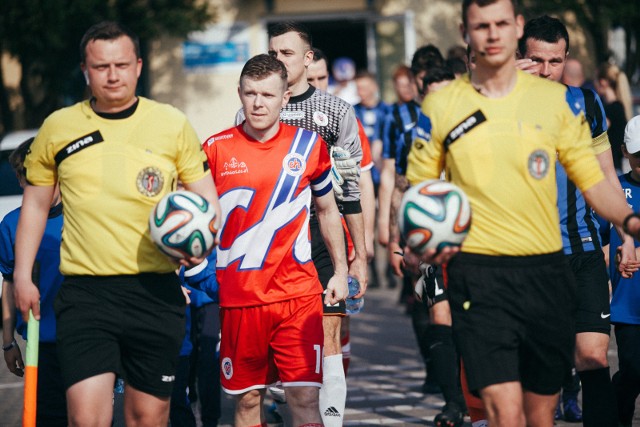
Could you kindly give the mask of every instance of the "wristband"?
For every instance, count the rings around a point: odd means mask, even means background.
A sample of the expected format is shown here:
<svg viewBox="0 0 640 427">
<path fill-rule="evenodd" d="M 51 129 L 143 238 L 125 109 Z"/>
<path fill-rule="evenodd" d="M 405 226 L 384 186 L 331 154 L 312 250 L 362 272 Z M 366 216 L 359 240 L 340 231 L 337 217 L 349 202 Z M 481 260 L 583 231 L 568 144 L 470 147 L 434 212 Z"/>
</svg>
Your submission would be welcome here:
<svg viewBox="0 0 640 427">
<path fill-rule="evenodd" d="M 359 200 L 355 201 L 342 201 L 337 203 L 340 211 L 343 215 L 356 214 L 362 213 L 362 208 Z"/>
<path fill-rule="evenodd" d="M 635 218 L 640 220 L 640 214 L 634 212 L 625 217 L 622 224 L 622 228 L 624 232 L 625 233 L 629 235 L 631 235 L 631 234 L 628 229 L 628 223 L 630 219 Z"/>
<path fill-rule="evenodd" d="M 9 351 L 17 345 L 17 343 L 15 339 L 13 339 L 13 341 L 9 344 L 5 346 L 2 346 L 2 350 L 5 352 Z"/>
</svg>

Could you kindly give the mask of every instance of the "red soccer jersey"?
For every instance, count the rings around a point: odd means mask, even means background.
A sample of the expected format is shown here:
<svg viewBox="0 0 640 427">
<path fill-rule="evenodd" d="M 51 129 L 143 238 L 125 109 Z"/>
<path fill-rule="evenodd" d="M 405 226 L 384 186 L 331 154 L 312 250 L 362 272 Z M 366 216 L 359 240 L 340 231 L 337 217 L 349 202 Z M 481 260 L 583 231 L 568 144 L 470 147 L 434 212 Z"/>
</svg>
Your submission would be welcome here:
<svg viewBox="0 0 640 427">
<path fill-rule="evenodd" d="M 360 166 L 362 171 L 366 171 L 372 169 L 374 165 L 371 152 L 370 143 L 368 139 L 364 128 L 360 120 L 357 120 L 359 135 L 360 140 L 362 149 L 362 158 Z"/>
<path fill-rule="evenodd" d="M 244 132 L 241 125 L 214 135 L 203 144 L 219 196 L 222 212 L 222 220 L 219 235 L 221 243 L 217 248 L 217 276 L 220 286 L 219 296 L 221 307 L 240 307 L 253 306 L 321 293 L 322 288 L 312 261 L 309 237 L 309 209 L 312 195 L 321 196 L 332 190 L 330 171 L 331 164 L 325 142 L 317 133 L 281 123 L 277 136 L 263 143 L 255 140 Z"/>
</svg>

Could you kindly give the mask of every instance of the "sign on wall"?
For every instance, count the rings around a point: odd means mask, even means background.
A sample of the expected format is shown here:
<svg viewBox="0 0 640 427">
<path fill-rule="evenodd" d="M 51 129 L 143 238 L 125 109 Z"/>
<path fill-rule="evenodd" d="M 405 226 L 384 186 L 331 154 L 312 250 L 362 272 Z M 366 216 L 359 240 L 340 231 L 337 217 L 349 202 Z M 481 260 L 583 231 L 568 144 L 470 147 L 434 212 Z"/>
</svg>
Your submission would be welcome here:
<svg viewBox="0 0 640 427">
<path fill-rule="evenodd" d="M 183 66 L 188 71 L 203 71 L 241 68 L 249 58 L 250 45 L 249 28 L 247 23 L 238 22 L 231 24 L 215 24 L 200 32 L 191 33 L 188 38 L 183 44 Z"/>
</svg>

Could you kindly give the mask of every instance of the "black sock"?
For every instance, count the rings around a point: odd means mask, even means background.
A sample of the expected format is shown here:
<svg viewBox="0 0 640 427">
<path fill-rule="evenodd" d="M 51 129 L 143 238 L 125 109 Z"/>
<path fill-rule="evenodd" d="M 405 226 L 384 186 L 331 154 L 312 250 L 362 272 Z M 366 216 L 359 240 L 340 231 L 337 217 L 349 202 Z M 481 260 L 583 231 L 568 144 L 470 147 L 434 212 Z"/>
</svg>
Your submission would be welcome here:
<svg viewBox="0 0 640 427">
<path fill-rule="evenodd" d="M 451 327 L 442 325 L 431 325 L 428 332 L 430 357 L 433 368 L 433 372 L 439 385 L 446 403 L 454 402 L 463 409 L 465 407 L 459 380 L 457 355 L 453 341 Z"/>
<path fill-rule="evenodd" d="M 593 370 L 579 371 L 578 374 L 582 383 L 583 423 L 585 427 L 618 427 L 617 408 L 614 391 L 608 367 Z"/>
</svg>

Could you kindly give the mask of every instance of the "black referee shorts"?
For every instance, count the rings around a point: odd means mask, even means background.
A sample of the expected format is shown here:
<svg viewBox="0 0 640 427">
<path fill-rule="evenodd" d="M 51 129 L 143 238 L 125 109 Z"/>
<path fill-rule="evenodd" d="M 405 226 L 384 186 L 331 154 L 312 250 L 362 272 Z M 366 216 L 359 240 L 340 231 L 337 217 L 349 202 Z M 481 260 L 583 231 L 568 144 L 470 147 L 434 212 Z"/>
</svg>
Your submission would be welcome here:
<svg viewBox="0 0 640 427">
<path fill-rule="evenodd" d="M 469 387 L 475 393 L 486 386 L 506 382 L 519 381 L 525 390 L 544 395 L 552 395 L 560 390 L 565 374 L 572 367 L 575 336 L 575 282 L 565 256 L 560 252 L 552 254 L 522 257 L 490 256 L 462 253 L 454 257 L 447 267 L 449 295 L 453 320 L 454 338 L 464 361 Z"/>
<path fill-rule="evenodd" d="M 66 277 L 54 303 L 57 323 L 57 345 L 63 379 L 67 388 L 80 381 L 104 373 L 113 372 L 124 378 L 127 383 L 140 391 L 160 397 L 170 397 L 180 350 L 185 333 L 185 312 L 186 302 L 181 290 L 179 281 L 175 273 L 162 274 L 144 274 L 132 276 L 72 276 Z"/>
</svg>

